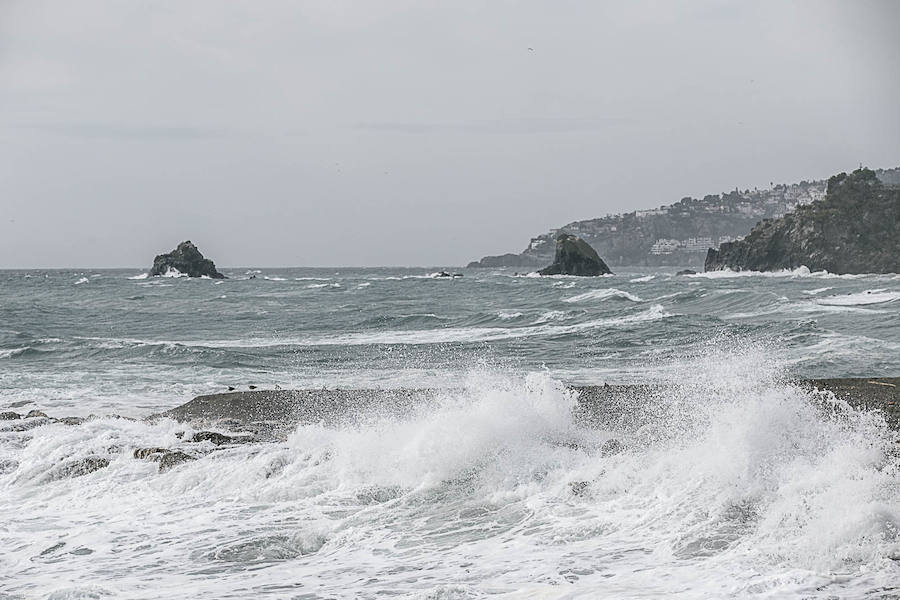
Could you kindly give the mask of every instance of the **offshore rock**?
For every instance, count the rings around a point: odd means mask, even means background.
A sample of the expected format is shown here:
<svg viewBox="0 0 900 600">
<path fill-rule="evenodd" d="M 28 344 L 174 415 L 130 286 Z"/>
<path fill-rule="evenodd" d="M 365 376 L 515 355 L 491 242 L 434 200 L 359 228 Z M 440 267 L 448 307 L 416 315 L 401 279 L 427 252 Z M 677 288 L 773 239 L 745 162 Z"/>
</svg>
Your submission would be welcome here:
<svg viewBox="0 0 900 600">
<path fill-rule="evenodd" d="M 150 272 L 150 276 L 158 276 L 170 274 L 173 270 L 190 277 L 208 277 L 216 279 L 224 279 L 225 277 L 222 273 L 218 272 L 213 261 L 204 257 L 191 241 L 184 241 L 178 245 L 176 249 L 169 253 L 156 256 Z"/>
<path fill-rule="evenodd" d="M 574 235 L 563 233 L 558 236 L 556 242 L 556 252 L 553 264 L 539 271 L 540 275 L 555 275 L 596 276 L 612 273 L 606 264 L 589 244 L 580 238 Z"/>
<path fill-rule="evenodd" d="M 900 237 L 897 233 L 897 224 L 900 220 L 900 187 L 882 185 L 873 170 L 862 168 L 848 175 L 844 173 L 829 178 L 825 199 L 803 206 L 778 219 L 761 221 L 743 240 L 722 244 L 719 250 L 709 249 L 705 263 L 705 271 L 729 269 L 763 271 L 793 269 L 804 266 L 813 271 L 826 271 L 836 274 L 861 273 L 900 273 Z"/>
<path fill-rule="evenodd" d="M 677 276 L 695 275 L 697 272 L 691 269 L 685 269 L 677 272 L 676 275 Z"/>
<path fill-rule="evenodd" d="M 529 268 L 536 268 L 546 263 L 535 257 L 523 254 L 518 254 L 509 253 L 501 255 L 486 256 L 479 260 L 470 262 L 466 268 L 497 268 L 506 267 Z"/>
<path fill-rule="evenodd" d="M 0 420 L 17 420 L 22 418 L 20 414 L 12 411 L 8 411 L 6 412 L 0 412 Z"/>
</svg>

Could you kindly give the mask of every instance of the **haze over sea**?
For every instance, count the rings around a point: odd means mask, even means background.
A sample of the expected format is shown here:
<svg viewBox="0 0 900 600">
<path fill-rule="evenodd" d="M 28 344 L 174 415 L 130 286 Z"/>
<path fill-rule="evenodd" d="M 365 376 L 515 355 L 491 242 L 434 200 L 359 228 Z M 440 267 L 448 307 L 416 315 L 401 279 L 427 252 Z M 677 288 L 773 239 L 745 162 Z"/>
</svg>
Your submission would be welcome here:
<svg viewBox="0 0 900 600">
<path fill-rule="evenodd" d="M 462 278 L 435 278 L 432 269 L 222 269 L 229 279 L 150 278 L 139 270 L 0 271 L 0 411 L 41 409 L 52 416 L 101 416 L 76 427 L 53 423 L 31 428 L 0 420 L 0 598 L 546 598 L 751 597 L 776 598 L 897 598 L 900 594 L 900 486 L 895 437 L 878 415 L 858 413 L 792 385 L 797 377 L 896 376 L 900 346 L 900 276 L 811 274 L 807 269 L 770 274 L 721 272 L 675 277 L 675 269 L 620 268 L 612 277 L 528 277 L 501 270 L 466 270 Z M 182 404 L 196 395 L 250 386 L 269 388 L 443 388 L 445 393 L 402 419 L 375 415 L 353 426 L 300 425 L 285 442 L 227 447 L 161 474 L 154 463 L 131 458 L 135 447 L 177 447 L 192 428 L 172 421 L 129 421 Z M 589 427 L 572 415 L 575 399 L 563 384 L 646 383 L 677 383 L 669 395 L 646 407 L 642 425 L 610 431 Z M 59 463 L 89 456 L 109 457 L 109 467 L 75 478 L 56 477 Z M 621 441 L 621 453 L 604 451 L 610 438 Z"/>
</svg>

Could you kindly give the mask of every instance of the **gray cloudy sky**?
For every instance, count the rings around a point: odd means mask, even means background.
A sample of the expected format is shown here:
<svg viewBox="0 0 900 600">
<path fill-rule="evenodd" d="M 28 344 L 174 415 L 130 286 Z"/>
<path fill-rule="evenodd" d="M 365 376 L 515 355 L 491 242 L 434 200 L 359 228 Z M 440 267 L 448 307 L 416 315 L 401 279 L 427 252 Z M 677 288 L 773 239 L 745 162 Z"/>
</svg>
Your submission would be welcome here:
<svg viewBox="0 0 900 600">
<path fill-rule="evenodd" d="M 454 265 L 488 254 L 522 250 L 531 236 L 573 220 L 670 203 L 683 196 L 824 177 L 863 163 L 873 167 L 900 166 L 900 3 L 892 1 L 725 2 L 459 1 L 244 1 L 0 0 L 0 267 L 148 266 L 154 255 L 190 238 L 220 265 Z"/>
</svg>

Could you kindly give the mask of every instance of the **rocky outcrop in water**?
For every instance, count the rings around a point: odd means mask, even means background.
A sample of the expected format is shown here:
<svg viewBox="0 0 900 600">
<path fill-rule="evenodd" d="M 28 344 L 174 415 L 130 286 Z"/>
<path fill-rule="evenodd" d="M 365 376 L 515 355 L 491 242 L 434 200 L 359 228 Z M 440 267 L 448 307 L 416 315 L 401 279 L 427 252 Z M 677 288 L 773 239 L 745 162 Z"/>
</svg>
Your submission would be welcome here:
<svg viewBox="0 0 900 600">
<path fill-rule="evenodd" d="M 479 260 L 470 262 L 466 268 L 499 268 L 503 267 L 532 268 L 537 268 L 546 263 L 537 258 L 522 254 L 507 253 L 502 255 L 486 256 Z"/>
<path fill-rule="evenodd" d="M 858 273 L 900 273 L 900 236 L 897 231 L 900 220 L 900 188 L 882 185 L 874 171 L 863 168 L 848 175 L 844 173 L 829 178 L 825 199 L 801 207 L 779 219 L 762 221 L 743 240 L 722 244 L 719 250 L 709 249 L 705 263 L 705 271 L 729 269 L 738 270 L 768 271 L 806 267 L 813 271 L 824 270 L 835 274 Z"/>
<path fill-rule="evenodd" d="M 170 274 L 174 271 L 192 277 L 208 277 L 216 279 L 224 279 L 225 277 L 222 273 L 218 272 L 213 261 L 204 257 L 193 243 L 189 240 L 181 243 L 172 252 L 156 256 L 150 272 L 150 276 L 160 276 Z"/>
<path fill-rule="evenodd" d="M 540 275 L 557 275 L 596 276 L 612 273 L 606 264 L 589 244 L 577 236 L 563 233 L 558 236 L 556 242 L 556 251 L 553 264 L 539 271 Z"/>
</svg>

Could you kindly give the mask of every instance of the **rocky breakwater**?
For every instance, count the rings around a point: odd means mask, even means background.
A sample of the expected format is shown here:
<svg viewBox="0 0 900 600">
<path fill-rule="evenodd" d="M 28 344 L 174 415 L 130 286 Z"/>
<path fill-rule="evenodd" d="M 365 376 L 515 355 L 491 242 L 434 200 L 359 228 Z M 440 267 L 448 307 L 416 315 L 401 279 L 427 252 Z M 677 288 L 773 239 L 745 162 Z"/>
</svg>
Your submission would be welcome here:
<svg viewBox="0 0 900 600">
<path fill-rule="evenodd" d="M 848 175 L 844 173 L 829 178 L 826 198 L 801 207 L 779 219 L 762 221 L 742 240 L 722 244 L 719 250 L 709 249 L 705 263 L 705 271 L 730 270 L 770 271 L 806 267 L 814 271 L 826 271 L 837 274 L 860 273 L 900 273 L 900 236 L 897 231 L 900 220 L 900 187 L 886 186 L 879 181 L 874 171 L 862 168 Z"/>
<path fill-rule="evenodd" d="M 171 252 L 156 256 L 150 272 L 150 276 L 185 275 L 191 277 L 209 277 L 215 279 L 225 279 L 224 275 L 217 270 L 213 261 L 204 257 L 195 245 L 189 240 L 181 243 Z"/>
<path fill-rule="evenodd" d="M 597 276 L 613 273 L 606 264 L 589 244 L 575 235 L 563 233 L 557 237 L 554 263 L 538 272 L 542 275 L 556 275 Z"/>
</svg>

